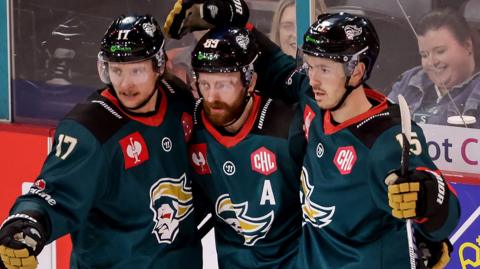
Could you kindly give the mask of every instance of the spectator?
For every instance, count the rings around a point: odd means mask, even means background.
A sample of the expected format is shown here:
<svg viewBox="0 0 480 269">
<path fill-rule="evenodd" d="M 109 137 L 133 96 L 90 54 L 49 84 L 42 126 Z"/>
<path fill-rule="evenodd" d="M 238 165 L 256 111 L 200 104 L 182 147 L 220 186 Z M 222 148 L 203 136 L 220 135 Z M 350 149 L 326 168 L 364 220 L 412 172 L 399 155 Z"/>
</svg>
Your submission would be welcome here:
<svg viewBox="0 0 480 269">
<path fill-rule="evenodd" d="M 278 5 L 273 17 L 272 27 L 271 34 L 271 39 L 287 54 L 293 57 L 297 56 L 296 55 L 297 44 L 296 23 L 296 19 L 295 0 L 281 0 Z"/>
<path fill-rule="evenodd" d="M 418 36 L 418 43 L 422 66 L 418 66 L 403 73 L 399 80 L 393 86 L 389 96 L 393 101 L 397 101 L 398 95 L 402 94 L 409 104 L 415 122 L 445 125 L 451 119 L 460 117 L 460 125 L 470 125 L 479 129 L 480 125 L 478 118 L 480 114 L 479 104 L 480 100 L 479 54 L 476 35 L 462 16 L 453 10 L 448 9 L 435 10 L 427 14 L 421 19 L 417 28 Z"/>
<path fill-rule="evenodd" d="M 295 0 L 281 0 L 278 5 L 273 17 L 270 38 L 287 54 L 293 57 L 296 57 L 297 44 L 296 21 L 296 17 Z M 323 13 L 326 9 L 324 2 L 322 1 L 318 1 L 319 13 Z"/>
</svg>

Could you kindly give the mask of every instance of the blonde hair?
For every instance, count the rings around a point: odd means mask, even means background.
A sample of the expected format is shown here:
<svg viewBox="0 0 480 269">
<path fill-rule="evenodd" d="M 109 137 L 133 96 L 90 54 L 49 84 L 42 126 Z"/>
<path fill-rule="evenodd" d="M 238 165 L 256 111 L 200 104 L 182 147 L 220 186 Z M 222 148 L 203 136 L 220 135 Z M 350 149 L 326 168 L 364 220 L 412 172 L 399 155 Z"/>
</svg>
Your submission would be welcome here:
<svg viewBox="0 0 480 269">
<path fill-rule="evenodd" d="M 281 0 L 278 4 L 273 16 L 271 30 L 270 35 L 270 39 L 278 45 L 280 46 L 279 31 L 280 33 L 280 21 L 284 11 L 287 7 L 294 6 L 295 4 L 295 0 Z M 322 14 L 326 12 L 326 5 L 324 1 L 325 0 L 317 0 L 317 15 Z"/>
<path fill-rule="evenodd" d="M 270 35 L 270 39 L 278 45 L 280 46 L 279 31 L 280 33 L 280 21 L 284 11 L 287 7 L 294 6 L 295 4 L 295 0 L 281 0 L 278 5 L 275 11 L 272 21 L 272 25 Z"/>
</svg>

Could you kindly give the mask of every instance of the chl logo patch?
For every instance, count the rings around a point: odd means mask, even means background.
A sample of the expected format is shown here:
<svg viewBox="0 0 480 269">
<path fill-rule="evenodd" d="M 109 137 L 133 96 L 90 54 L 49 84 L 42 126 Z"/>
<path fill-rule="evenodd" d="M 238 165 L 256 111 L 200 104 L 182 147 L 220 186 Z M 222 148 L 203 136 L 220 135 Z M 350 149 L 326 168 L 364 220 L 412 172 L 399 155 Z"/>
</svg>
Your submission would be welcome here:
<svg viewBox="0 0 480 269">
<path fill-rule="evenodd" d="M 149 159 L 149 155 L 148 151 L 147 146 L 143 138 L 139 132 L 135 132 L 128 135 L 120 140 L 119 142 L 121 146 L 124 157 L 125 165 L 125 170 L 139 165 Z"/>
<path fill-rule="evenodd" d="M 186 142 L 190 141 L 191 135 L 192 137 L 193 123 L 192 116 L 187 113 L 183 112 L 181 120 L 182 124 L 184 133 L 184 138 Z"/>
<path fill-rule="evenodd" d="M 303 116 L 304 124 L 303 128 L 304 127 L 305 136 L 308 142 L 309 136 L 309 130 L 312 122 L 316 115 L 315 113 L 309 105 L 306 105 L 304 111 Z"/>
<path fill-rule="evenodd" d="M 337 151 L 334 158 L 334 163 L 339 171 L 342 175 L 350 174 L 357 159 L 357 155 L 355 150 L 353 146 L 348 146 L 344 147 L 340 147 Z"/>
<path fill-rule="evenodd" d="M 267 176 L 273 173 L 277 170 L 276 157 L 275 153 L 264 147 L 262 147 L 258 149 L 251 153 L 251 162 L 252 170 L 264 175 Z"/>
<path fill-rule="evenodd" d="M 199 176 L 200 175 L 211 174 L 211 171 L 208 164 L 207 159 L 207 147 L 205 143 L 201 143 L 203 144 L 196 144 L 190 145 L 189 150 L 190 162 Z"/>
</svg>

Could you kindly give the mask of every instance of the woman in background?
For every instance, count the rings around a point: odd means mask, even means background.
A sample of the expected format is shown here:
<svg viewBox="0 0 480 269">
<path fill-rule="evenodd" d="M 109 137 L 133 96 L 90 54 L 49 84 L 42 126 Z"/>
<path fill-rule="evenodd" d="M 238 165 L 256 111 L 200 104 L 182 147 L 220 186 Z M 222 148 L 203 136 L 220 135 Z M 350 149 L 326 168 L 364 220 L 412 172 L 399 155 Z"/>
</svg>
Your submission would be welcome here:
<svg viewBox="0 0 480 269">
<path fill-rule="evenodd" d="M 421 19 L 417 28 L 417 39 L 421 61 L 421 65 L 407 71 L 402 74 L 399 81 L 394 84 L 388 97 L 394 101 L 398 101 L 398 95 L 401 94 L 407 99 L 414 121 L 424 123 L 446 125 L 447 123 L 480 128 L 480 111 L 479 107 L 480 99 L 480 81 L 478 61 L 477 37 L 464 18 L 452 9 L 435 10 L 427 14 Z"/>
<path fill-rule="evenodd" d="M 283 52 L 293 57 L 296 57 L 297 44 L 296 23 L 296 19 L 295 0 L 281 0 L 278 5 L 275 11 L 272 21 L 272 25 L 271 30 L 270 39 L 274 42 L 281 48 Z M 317 1 L 317 15 L 325 13 L 326 9 L 325 2 L 322 0 Z"/>
</svg>

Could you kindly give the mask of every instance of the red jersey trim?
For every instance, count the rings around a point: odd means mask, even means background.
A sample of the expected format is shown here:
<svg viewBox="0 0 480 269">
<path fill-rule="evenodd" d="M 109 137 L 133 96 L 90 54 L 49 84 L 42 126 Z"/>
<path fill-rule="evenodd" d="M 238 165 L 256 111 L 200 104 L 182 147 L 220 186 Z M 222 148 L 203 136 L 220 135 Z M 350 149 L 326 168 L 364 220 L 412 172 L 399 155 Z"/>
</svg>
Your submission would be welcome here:
<svg viewBox="0 0 480 269">
<path fill-rule="evenodd" d="M 214 126 L 210 123 L 205 115 L 203 109 L 201 113 L 202 120 L 208 132 L 221 144 L 228 148 L 232 147 L 240 142 L 248 135 L 252 128 L 255 123 L 259 110 L 261 103 L 261 97 L 257 95 L 253 95 L 253 105 L 252 110 L 246 121 L 243 125 L 238 133 L 234 136 L 224 136 L 217 131 Z"/>
<path fill-rule="evenodd" d="M 349 126 L 359 122 L 367 118 L 379 113 L 383 111 L 388 107 L 387 98 L 382 94 L 377 92 L 370 89 L 365 89 L 366 96 L 379 102 L 379 104 L 371 109 L 344 122 L 336 126 L 332 124 L 331 119 L 331 114 L 329 110 L 326 111 L 324 118 L 324 126 L 325 134 L 329 135 L 339 131 Z"/>
<path fill-rule="evenodd" d="M 430 169 L 427 167 L 417 167 L 416 170 L 429 172 L 437 175 L 441 177 L 443 177 L 442 178 L 446 184 L 448 188 L 455 196 L 456 197 L 458 197 L 458 195 L 456 191 L 453 186 L 449 183 L 443 173 L 439 170 L 434 170 Z"/>
<path fill-rule="evenodd" d="M 116 98 L 107 90 L 101 91 L 101 95 L 109 100 L 116 105 L 117 108 L 130 118 L 134 120 L 142 123 L 149 126 L 157 126 L 161 125 L 165 117 L 167 109 L 167 99 L 163 90 L 160 86 L 158 89 L 159 94 L 161 94 L 161 101 L 160 106 L 156 114 L 152 116 L 148 117 L 144 117 L 134 116 L 129 114 L 123 110 L 120 106 L 119 100 Z"/>
</svg>

